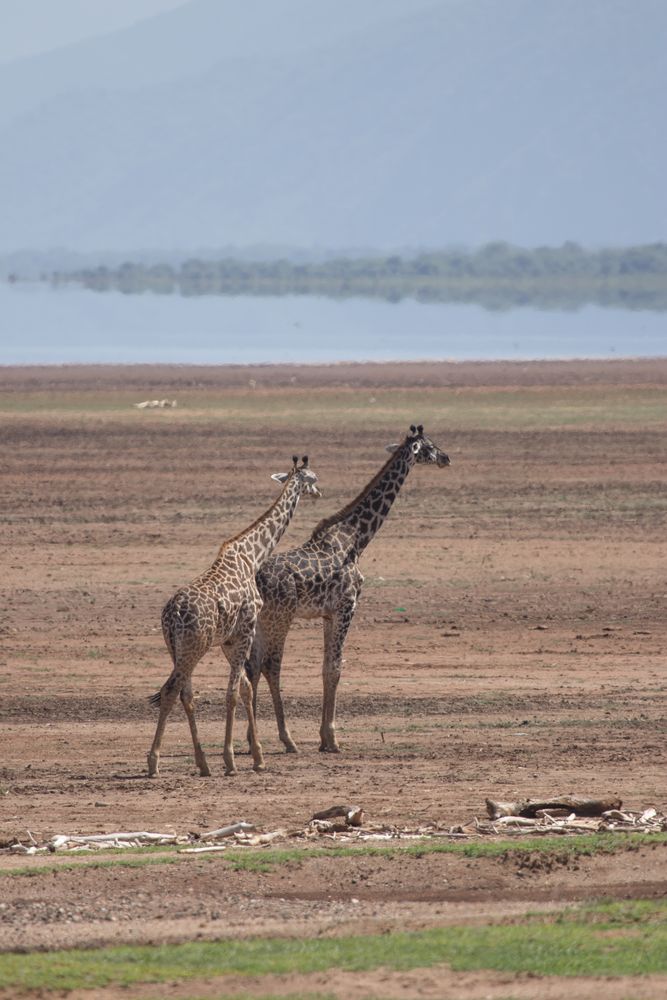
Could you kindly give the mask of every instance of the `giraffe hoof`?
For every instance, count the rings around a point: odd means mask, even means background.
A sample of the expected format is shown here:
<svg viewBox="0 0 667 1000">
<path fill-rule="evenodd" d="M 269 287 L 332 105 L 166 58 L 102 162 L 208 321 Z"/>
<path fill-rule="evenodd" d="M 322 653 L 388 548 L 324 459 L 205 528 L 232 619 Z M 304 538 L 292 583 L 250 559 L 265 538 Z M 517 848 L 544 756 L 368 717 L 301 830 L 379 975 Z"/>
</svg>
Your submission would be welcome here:
<svg viewBox="0 0 667 1000">
<path fill-rule="evenodd" d="M 233 776 L 237 774 L 237 770 L 235 766 L 233 768 L 224 770 L 225 776 Z"/>
<path fill-rule="evenodd" d="M 211 777 L 211 772 L 207 765 L 206 767 L 202 768 L 200 768 L 200 776 L 203 777 Z"/>
<path fill-rule="evenodd" d="M 333 746 L 321 745 L 319 749 L 321 753 L 328 753 L 337 754 L 341 752 L 339 746 L 335 745 Z"/>
<path fill-rule="evenodd" d="M 262 772 L 266 770 L 266 766 L 265 766 L 264 762 L 259 762 L 261 763 L 253 764 L 252 770 L 256 772 Z"/>
<path fill-rule="evenodd" d="M 285 746 L 285 752 L 288 753 L 294 754 L 298 753 L 298 749 L 294 743 L 286 743 Z"/>
</svg>

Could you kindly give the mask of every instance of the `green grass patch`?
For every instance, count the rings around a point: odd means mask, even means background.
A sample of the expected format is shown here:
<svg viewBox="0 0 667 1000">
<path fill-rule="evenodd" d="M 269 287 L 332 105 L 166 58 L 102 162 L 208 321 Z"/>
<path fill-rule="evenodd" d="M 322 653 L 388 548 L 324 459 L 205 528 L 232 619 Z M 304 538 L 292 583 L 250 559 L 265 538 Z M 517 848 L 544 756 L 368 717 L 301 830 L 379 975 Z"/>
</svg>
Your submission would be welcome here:
<svg viewBox="0 0 667 1000">
<path fill-rule="evenodd" d="M 181 392 L 178 410 L 138 411 L 133 407 L 137 394 L 105 390 L 93 392 L 44 392 L 6 393 L 0 401 L 0 412 L 40 416 L 56 413 L 64 417 L 97 417 L 144 425 L 167 421 L 170 425 L 223 419 L 226 426 L 263 427 L 298 423 L 326 430 L 332 426 L 403 427 L 415 420 L 415 413 L 426 425 L 454 428 L 521 429 L 529 428 L 659 424 L 667 419 L 667 402 L 663 389 L 651 386 L 575 386 L 569 387 L 545 386 L 496 389 L 404 388 L 307 389 L 290 393 L 283 389 L 227 389 L 222 403 L 219 391 Z"/>
<path fill-rule="evenodd" d="M 90 859 L 86 851 L 72 852 L 72 859 L 69 851 L 67 855 L 68 860 L 59 860 L 49 864 L 28 865 L 11 869 L 0 870 L 0 877 L 36 877 L 56 872 L 79 871 L 83 869 L 128 868 L 137 868 L 153 865 L 175 864 L 193 857 L 209 861 L 209 856 L 180 856 L 171 845 L 163 847 L 149 847 L 133 849 L 104 849 L 105 857 Z"/>
<path fill-rule="evenodd" d="M 567 855 L 573 858 L 598 854 L 612 854 L 619 851 L 634 850 L 646 844 L 667 843 L 667 833 L 625 834 L 602 833 L 567 836 L 528 837 L 517 840 L 436 841 L 427 840 L 399 846 L 375 845 L 328 847 L 299 849 L 300 848 L 270 849 L 252 856 L 242 851 L 229 851 L 223 858 L 239 870 L 250 866 L 252 871 L 258 859 L 265 868 L 296 862 L 303 862 L 313 857 L 357 858 L 362 857 L 394 858 L 399 857 L 421 857 L 443 853 L 460 855 L 467 858 L 495 858 L 534 852 L 546 854 L 556 853 L 561 857 Z"/>
<path fill-rule="evenodd" d="M 177 945 L 120 947 L 25 954 L 9 953 L 0 956 L 0 988 L 23 990 L 65 990 L 99 988 L 114 984 L 127 987 L 140 982 L 156 983 L 227 975 L 310 974 L 333 968 L 354 972 L 380 968 L 403 971 L 446 963 L 457 971 L 491 970 L 558 976 L 622 976 L 667 973 L 667 901 L 611 904 L 569 911 L 562 919 L 537 915 L 528 916 L 520 923 L 438 928 L 416 933 L 366 935 L 329 939 L 262 939 L 191 942 Z"/>
</svg>

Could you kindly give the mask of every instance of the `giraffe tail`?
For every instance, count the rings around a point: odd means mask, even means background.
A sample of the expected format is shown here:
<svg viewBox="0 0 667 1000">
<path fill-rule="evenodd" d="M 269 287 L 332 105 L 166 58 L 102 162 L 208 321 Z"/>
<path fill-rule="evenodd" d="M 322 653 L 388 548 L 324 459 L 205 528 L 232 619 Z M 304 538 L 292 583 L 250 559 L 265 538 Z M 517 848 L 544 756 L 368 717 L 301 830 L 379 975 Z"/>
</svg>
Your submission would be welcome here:
<svg viewBox="0 0 667 1000">
<path fill-rule="evenodd" d="M 156 706 L 160 706 L 163 694 L 167 695 L 171 693 L 176 685 L 178 684 L 178 689 L 182 688 L 182 680 L 179 684 L 179 678 L 172 673 L 160 690 L 148 698 L 149 703 Z"/>
</svg>

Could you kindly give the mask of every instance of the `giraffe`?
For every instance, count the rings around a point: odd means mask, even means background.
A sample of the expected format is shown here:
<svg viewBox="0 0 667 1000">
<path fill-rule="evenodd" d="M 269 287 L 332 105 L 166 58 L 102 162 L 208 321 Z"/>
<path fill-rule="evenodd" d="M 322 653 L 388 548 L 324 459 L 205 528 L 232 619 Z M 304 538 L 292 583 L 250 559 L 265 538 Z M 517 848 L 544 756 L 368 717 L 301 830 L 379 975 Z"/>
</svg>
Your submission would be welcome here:
<svg viewBox="0 0 667 1000">
<path fill-rule="evenodd" d="M 338 753 L 339 747 L 335 733 L 336 694 L 341 672 L 343 647 L 360 595 L 363 578 L 358 565 L 359 557 L 384 521 L 411 468 L 418 463 L 442 467 L 450 464 L 449 457 L 426 436 L 422 425 L 413 425 L 402 444 L 387 446 L 392 456 L 356 498 L 334 515 L 321 521 L 304 544 L 287 552 L 274 555 L 257 571 L 257 584 L 263 603 L 246 671 L 253 687 L 253 708 L 256 712 L 258 683 L 261 673 L 266 677 L 272 698 L 280 738 L 287 752 L 298 751 L 286 724 L 280 688 L 280 673 L 286 636 L 295 618 L 322 618 L 324 624 L 323 696 L 319 751 Z"/>
<path fill-rule="evenodd" d="M 226 696 L 226 724 L 223 756 L 227 776 L 236 773 L 233 748 L 233 727 L 239 690 L 248 715 L 248 730 L 254 770 L 262 770 L 264 765 L 252 706 L 252 690 L 243 668 L 251 648 L 258 613 L 262 603 L 255 581 L 255 574 L 274 549 L 290 522 L 302 493 L 320 494 L 314 484 L 318 478 L 308 467 L 308 457 L 304 456 L 300 467 L 294 455 L 293 466 L 277 499 L 269 509 L 247 528 L 223 543 L 212 566 L 188 585 L 178 590 L 162 610 L 162 628 L 165 641 L 173 662 L 173 669 L 168 679 L 150 701 L 159 707 L 159 716 L 155 735 L 148 756 L 148 774 L 152 777 L 159 773 L 159 753 L 167 718 L 179 694 L 189 723 L 194 749 L 195 761 L 201 776 L 211 775 L 198 735 L 194 711 L 192 675 L 196 665 L 217 639 L 231 667 Z"/>
</svg>

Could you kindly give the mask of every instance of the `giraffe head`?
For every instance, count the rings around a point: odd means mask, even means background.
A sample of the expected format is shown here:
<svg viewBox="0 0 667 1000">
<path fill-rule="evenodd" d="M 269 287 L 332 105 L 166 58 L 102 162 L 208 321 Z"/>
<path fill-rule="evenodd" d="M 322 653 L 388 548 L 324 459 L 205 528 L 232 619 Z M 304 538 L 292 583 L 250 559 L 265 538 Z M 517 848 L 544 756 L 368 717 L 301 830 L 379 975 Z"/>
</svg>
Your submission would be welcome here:
<svg viewBox="0 0 667 1000">
<path fill-rule="evenodd" d="M 293 475 L 299 476 L 301 483 L 301 496 L 316 499 L 322 496 L 321 492 L 316 485 L 317 480 L 317 476 L 308 466 L 308 456 L 303 456 L 301 466 L 298 465 L 298 456 L 292 456 L 293 468 L 289 473 L 275 473 L 271 475 L 271 479 L 283 484 Z"/>
<path fill-rule="evenodd" d="M 391 444 L 386 447 L 387 451 L 394 452 L 403 447 L 409 447 L 415 457 L 414 462 L 421 464 L 433 464 L 439 467 L 450 466 L 450 460 L 448 455 L 439 449 L 429 437 L 425 435 L 423 425 L 410 425 L 410 430 L 403 444 Z"/>
</svg>

